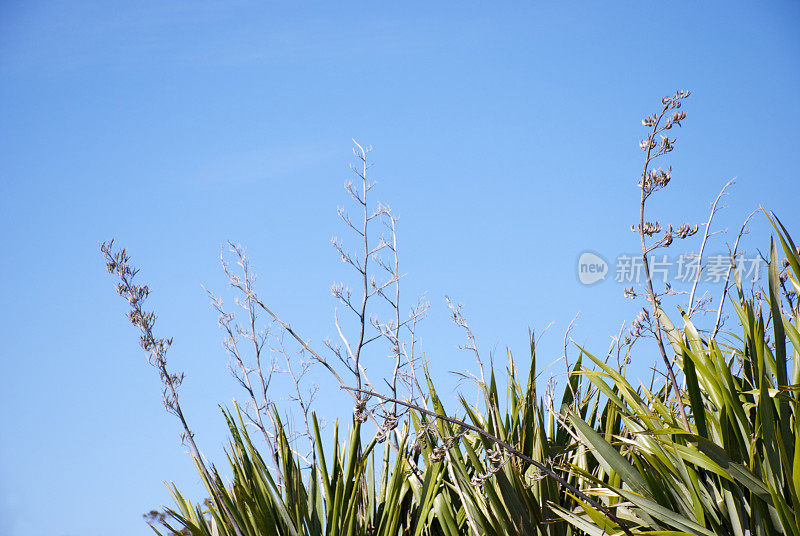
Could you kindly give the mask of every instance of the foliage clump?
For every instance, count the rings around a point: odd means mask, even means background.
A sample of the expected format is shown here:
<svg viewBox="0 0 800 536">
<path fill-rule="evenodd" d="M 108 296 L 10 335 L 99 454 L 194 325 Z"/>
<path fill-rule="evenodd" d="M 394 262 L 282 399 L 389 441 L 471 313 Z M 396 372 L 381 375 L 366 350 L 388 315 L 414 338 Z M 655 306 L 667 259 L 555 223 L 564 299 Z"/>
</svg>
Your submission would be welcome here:
<svg viewBox="0 0 800 536">
<path fill-rule="evenodd" d="M 653 168 L 651 163 L 674 149 L 676 140 L 663 134 L 686 119 L 680 108 L 688 91 L 663 99 L 659 112 L 642 120 L 649 133 L 639 146 L 646 153 L 640 187 L 639 222 L 630 228 L 639 235 L 645 279 L 641 289 L 625 288 L 625 296 L 647 302 L 627 333 L 621 332 L 604 355 L 571 343 L 577 354 L 556 407 L 553 383 L 542 396 L 537 389 L 536 341 L 532 334 L 524 377 L 510 351 L 506 371 L 482 361 L 476 339 L 460 307 L 448 299 L 454 322 L 465 330 L 467 350 L 474 354 L 480 374 L 472 378 L 483 402 L 474 406 L 462 395 L 459 413 L 448 415 L 417 348 L 416 327 L 430 305 L 422 298 L 402 312 L 396 218 L 388 206 L 370 204 L 369 149 L 356 144 L 358 182 L 345 185 L 360 215 L 353 220 L 343 208 L 338 213 L 359 244 L 351 253 L 338 238 L 332 241 L 339 257 L 356 273 L 356 292 L 339 283 L 330 290 L 354 321 L 353 332 L 335 315 L 340 342 L 325 341 L 326 352 L 319 351 L 262 301 L 255 289 L 255 277 L 242 247 L 230 244 L 237 270 L 223 256 L 222 265 L 246 318 L 243 323 L 211 292 L 234 375 L 246 392 L 245 403 L 223 412 L 232 437 L 227 451 L 231 482 L 204 462 L 180 405 L 178 389 L 184 376 L 167 370 L 166 353 L 171 341 L 154 336 L 155 315 L 142 309 L 149 287 L 138 285 L 127 252 L 102 244 L 108 270 L 119 278 L 118 290 L 130 306 L 129 320 L 141 330 L 141 342 L 164 385 L 164 406 L 179 419 L 209 497 L 196 505 L 172 485 L 175 507 L 145 516 L 159 534 L 224 535 L 483 535 L 536 534 L 551 536 L 625 534 L 800 535 L 800 423 L 800 335 L 799 331 L 800 251 L 776 216 L 764 211 L 779 241 L 770 240 L 767 274 L 758 288 L 745 289 L 736 267 L 737 247 L 745 225 L 734 243 L 713 326 L 701 327 L 695 314 L 711 304 L 711 297 L 696 297 L 704 250 L 718 203 L 730 181 L 715 200 L 701 240 L 697 272 L 685 307 L 668 313 L 666 301 L 682 298 L 668 285 L 658 289 L 648 270 L 650 253 L 697 234 L 701 226 L 682 223 L 676 227 L 646 220 L 646 200 L 671 182 L 673 169 Z M 338 421 L 333 425 L 333 450 L 323 448 L 323 435 L 313 407 L 317 388 L 307 384 L 307 371 L 320 366 L 353 398 L 354 408 L 348 431 L 340 441 Z M 649 387 L 634 385 L 625 374 L 634 346 L 639 341 L 650 341 L 660 357 Z M 275 374 L 288 374 L 295 388 L 290 400 L 304 425 L 287 427 L 270 388 Z M 390 359 L 371 368 L 386 374 L 373 383 L 363 364 L 380 341 Z M 722 315 L 728 302 L 737 327 L 723 332 Z M 270 321 L 265 329 L 257 326 L 261 313 Z M 253 425 L 261 439 L 252 438 L 247 425 Z M 497 387 L 505 377 L 505 394 Z M 568 355 L 568 331 L 563 358 Z"/>
</svg>

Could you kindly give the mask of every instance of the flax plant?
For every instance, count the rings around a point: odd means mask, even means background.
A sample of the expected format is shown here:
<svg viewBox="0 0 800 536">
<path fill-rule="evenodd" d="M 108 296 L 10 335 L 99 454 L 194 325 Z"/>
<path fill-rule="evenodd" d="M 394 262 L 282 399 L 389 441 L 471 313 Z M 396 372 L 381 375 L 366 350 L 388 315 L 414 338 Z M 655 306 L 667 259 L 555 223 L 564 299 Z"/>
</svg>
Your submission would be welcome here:
<svg viewBox="0 0 800 536">
<path fill-rule="evenodd" d="M 697 535 L 800 535 L 800 453 L 798 411 L 800 404 L 800 252 L 777 217 L 767 212 L 781 248 L 771 241 L 766 286 L 747 297 L 734 261 L 750 214 L 734 243 L 713 331 L 697 329 L 691 315 L 709 302 L 704 296 L 696 300 L 698 270 L 679 329 L 662 307 L 661 299 L 672 291 L 655 287 L 647 264 L 652 252 L 698 232 L 699 226 L 666 226 L 645 220 L 646 201 L 671 181 L 671 169 L 653 168 L 652 162 L 672 151 L 676 142 L 663 134 L 686 118 L 680 107 L 688 91 L 663 99 L 660 111 L 642 121 L 650 131 L 641 144 L 646 156 L 640 180 L 639 224 L 632 226 L 639 236 L 646 279 L 642 290 L 625 289 L 629 298 L 642 294 L 648 304 L 632 327 L 632 338 L 619 334 L 603 356 L 580 347 L 556 408 L 553 384 L 542 397 L 538 389 L 536 339 L 531 335 L 526 375 L 509 351 L 505 371 L 483 359 L 461 306 L 447 299 L 453 321 L 465 331 L 464 348 L 474 355 L 479 374 L 471 376 L 480 398 L 476 405 L 461 394 L 458 412 L 448 414 L 417 348 L 416 327 L 429 306 L 421 299 L 403 316 L 396 217 L 385 204 L 371 202 L 369 149 L 355 144 L 357 182 L 344 185 L 359 213 L 354 220 L 341 208 L 338 214 L 356 239 L 356 254 L 334 238 L 336 252 L 355 274 L 357 293 L 337 282 L 331 292 L 355 323 L 353 332 L 333 313 L 339 343 L 324 341 L 328 351 L 320 351 L 271 308 L 256 292 L 254 274 L 242 247 L 230 245 L 238 273 L 223 258 L 223 269 L 246 315 L 243 327 L 213 294 L 233 373 L 247 394 L 247 405 L 222 410 L 231 436 L 226 452 L 232 480 L 226 483 L 218 471 L 204 462 L 179 402 L 178 389 L 183 377 L 167 369 L 166 352 L 172 342 L 153 335 L 155 315 L 141 308 L 150 288 L 135 283 L 127 252 L 102 244 L 109 271 L 119 277 L 118 291 L 130 304 L 129 320 L 141 330 L 141 342 L 164 385 L 163 398 L 167 410 L 178 418 L 210 498 L 195 504 L 171 485 L 175 507 L 167 510 L 157 534 L 189 534 L 193 536 L 322 535 L 440 536 L 529 534 L 538 536 Z M 340 438 L 338 421 L 333 424 L 332 441 L 324 437 L 313 406 L 315 392 L 300 388 L 311 365 L 330 375 L 355 403 L 347 434 Z M 644 333 L 654 337 L 666 379 L 662 387 L 634 385 L 625 374 L 635 340 Z M 296 386 L 293 401 L 301 411 L 309 452 L 300 452 L 271 391 L 271 376 L 287 372 Z M 722 308 L 729 297 L 741 333 L 722 332 Z M 698 262 L 700 266 L 712 221 L 730 181 L 714 201 L 702 238 Z M 247 430 L 249 424 L 259 431 L 268 450 L 266 458 Z M 285 344 L 291 341 L 307 360 L 298 361 Z M 283 357 L 283 369 L 266 357 L 269 350 Z M 386 374 L 373 382 L 364 363 Z M 255 364 L 248 364 L 241 341 L 251 348 Z M 260 313 L 270 321 L 266 329 L 256 326 Z M 563 357 L 567 363 L 568 328 Z"/>
<path fill-rule="evenodd" d="M 741 329 L 738 346 L 724 345 L 712 337 L 703 338 L 685 314 L 683 330 L 677 330 L 665 315 L 663 324 L 672 349 L 681 357 L 679 362 L 686 379 L 690 428 L 682 429 L 665 403 L 664 393 L 654 393 L 641 386 L 635 388 L 623 374 L 586 352 L 598 369 L 583 368 L 578 372 L 607 397 L 607 411 L 616 415 L 612 430 L 600 428 L 568 409 L 569 418 L 574 430 L 597 461 L 598 469 L 584 474 L 596 487 L 596 493 L 625 498 L 615 506 L 619 516 L 636 524 L 641 533 L 680 533 L 705 535 L 800 534 L 800 444 L 796 439 L 800 431 L 798 408 L 800 389 L 800 335 L 797 329 L 798 313 L 785 282 L 796 292 L 800 278 L 800 258 L 796 247 L 776 216 L 770 216 L 787 259 L 780 264 L 776 248 L 771 242 L 766 307 L 746 297 L 739 281 L 737 299 L 733 303 Z M 589 534 L 603 534 L 603 530 L 593 525 L 602 513 L 586 505 L 580 513 L 559 510 L 562 516 Z M 791 269 L 781 276 L 784 267 Z"/>
</svg>

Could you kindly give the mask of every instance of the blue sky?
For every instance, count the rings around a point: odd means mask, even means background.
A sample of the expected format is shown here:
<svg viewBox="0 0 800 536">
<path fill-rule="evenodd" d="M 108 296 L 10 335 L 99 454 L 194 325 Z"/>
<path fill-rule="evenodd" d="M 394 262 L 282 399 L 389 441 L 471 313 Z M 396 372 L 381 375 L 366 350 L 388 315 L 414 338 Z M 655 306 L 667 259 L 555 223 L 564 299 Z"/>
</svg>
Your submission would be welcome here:
<svg viewBox="0 0 800 536">
<path fill-rule="evenodd" d="M 623 299 L 621 285 L 609 280 L 587 288 L 577 281 L 576 261 L 581 251 L 592 250 L 609 259 L 637 249 L 629 226 L 637 216 L 640 120 L 676 89 L 693 90 L 672 163 L 674 181 L 652 204 L 653 217 L 677 223 L 705 221 L 710 203 L 727 180 L 738 176 L 717 226 L 732 229 L 708 246 L 717 254 L 748 213 L 762 203 L 799 232 L 796 127 L 800 118 L 800 5 L 796 2 L 506 2 L 493 5 L 473 3 L 276 3 L 238 2 L 5 2 L 0 7 L 0 265 L 2 345 L 0 463 L 0 533 L 15 536 L 148 535 L 140 514 L 169 502 L 165 480 L 199 498 L 200 482 L 179 441 L 177 424 L 161 407 L 158 378 L 148 366 L 98 252 L 98 242 L 113 237 L 128 249 L 154 292 L 149 305 L 159 313 L 158 333 L 176 338 L 169 362 L 187 373 L 183 402 L 205 454 L 219 462 L 226 433 L 217 407 L 242 394 L 228 375 L 215 317 L 200 284 L 227 294 L 217 258 L 226 239 L 245 244 L 260 275 L 259 288 L 271 305 L 315 343 L 334 334 L 329 284 L 348 277 L 330 246 L 331 235 L 347 237 L 335 213 L 344 203 L 352 138 L 374 146 L 376 198 L 390 203 L 400 217 L 400 244 L 408 301 L 426 290 L 432 307 L 422 331 L 424 351 L 451 401 L 458 385 L 447 372 L 473 367 L 468 357 L 457 349 L 462 334 L 448 322 L 444 293 L 463 303 L 482 350 L 502 357 L 506 347 L 524 357 L 529 326 L 540 332 L 552 322 L 541 343 L 540 364 L 558 359 L 563 332 L 579 310 L 575 339 L 602 354 L 621 322 L 636 316 L 637 304 Z M 347 399 L 332 389 L 320 411 L 327 419 L 348 415 Z M 746 240 L 752 251 L 769 243 L 763 217 L 757 217 Z M 632 374 L 648 378 L 649 353 L 632 365 Z"/>
</svg>

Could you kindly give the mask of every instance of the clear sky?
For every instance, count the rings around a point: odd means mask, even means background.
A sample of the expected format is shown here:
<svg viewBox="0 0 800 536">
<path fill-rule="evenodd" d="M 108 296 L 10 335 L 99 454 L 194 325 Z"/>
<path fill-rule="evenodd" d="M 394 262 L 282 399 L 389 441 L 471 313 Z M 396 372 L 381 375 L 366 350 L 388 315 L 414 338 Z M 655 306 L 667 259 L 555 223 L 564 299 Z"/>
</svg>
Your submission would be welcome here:
<svg viewBox="0 0 800 536">
<path fill-rule="evenodd" d="M 634 2 L 375 3 L 307 2 L 1 2 L 0 7 L 0 322 L 3 337 L 0 379 L 0 534 L 14 536 L 148 535 L 140 515 L 169 501 L 165 480 L 199 498 L 199 480 L 178 439 L 177 423 L 162 410 L 157 375 L 149 368 L 98 252 L 98 242 L 112 237 L 128 248 L 150 287 L 160 335 L 175 337 L 170 363 L 187 373 L 183 402 L 204 452 L 219 463 L 226 433 L 217 407 L 242 394 L 227 374 L 220 333 L 200 284 L 225 293 L 225 280 L 218 267 L 219 248 L 228 239 L 246 244 L 259 273 L 261 294 L 315 345 L 334 332 L 329 284 L 347 276 L 329 244 L 332 235 L 346 236 L 335 213 L 346 197 L 351 138 L 373 145 L 378 197 L 400 214 L 400 244 L 409 300 L 426 290 L 433 307 L 423 329 L 423 348 L 450 401 L 457 385 L 446 372 L 472 367 L 468 357 L 457 349 L 462 334 L 448 322 L 444 293 L 462 302 L 484 353 L 525 352 L 528 327 L 543 331 L 541 364 L 558 358 L 563 333 L 575 313 L 581 312 L 573 337 L 602 354 L 620 323 L 635 316 L 637 304 L 624 300 L 621 284 L 607 280 L 587 288 L 576 279 L 578 254 L 591 249 L 610 261 L 637 248 L 629 226 L 637 216 L 640 120 L 676 89 L 693 90 L 672 163 L 674 181 L 653 204 L 654 217 L 678 223 L 705 221 L 710 203 L 727 179 L 738 177 L 718 226 L 733 229 L 760 203 L 773 210 L 799 235 L 796 125 L 800 124 L 800 5 L 796 2 Z M 320 410 L 327 419 L 348 415 L 347 399 L 333 389 Z M 769 240 L 763 217 L 757 217 L 748 240 L 763 249 Z M 634 364 L 632 374 L 647 377 L 647 361 Z M 722 254 L 731 232 L 709 246 Z"/>
</svg>

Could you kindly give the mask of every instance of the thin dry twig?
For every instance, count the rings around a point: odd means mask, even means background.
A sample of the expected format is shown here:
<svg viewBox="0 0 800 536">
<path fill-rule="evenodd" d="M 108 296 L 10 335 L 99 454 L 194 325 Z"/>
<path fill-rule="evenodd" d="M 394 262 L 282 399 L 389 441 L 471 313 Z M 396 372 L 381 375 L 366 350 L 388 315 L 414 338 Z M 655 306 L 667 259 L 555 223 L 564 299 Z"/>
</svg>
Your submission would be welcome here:
<svg viewBox="0 0 800 536">
<path fill-rule="evenodd" d="M 686 315 L 690 318 L 695 311 L 694 306 L 694 299 L 697 287 L 701 277 L 703 255 L 706 244 L 711 235 L 710 230 L 713 219 L 716 213 L 723 207 L 717 208 L 719 202 L 722 197 L 727 194 L 726 189 L 734 183 L 736 179 L 734 178 L 727 182 L 722 188 L 712 205 L 708 219 L 705 225 L 704 234 L 698 254 L 697 265 L 697 269 L 695 272 L 695 278 L 691 289 Z"/>
<path fill-rule="evenodd" d="M 454 303 L 449 296 L 444 296 L 451 313 L 452 320 L 455 324 L 463 329 L 467 338 L 467 344 L 459 346 L 461 349 L 471 351 L 474 355 L 480 371 L 480 379 L 481 385 L 485 386 L 486 382 L 485 378 L 484 367 L 477 345 L 477 341 L 467 321 L 462 312 L 463 305 Z"/>
<path fill-rule="evenodd" d="M 294 385 L 294 394 L 288 396 L 288 400 L 299 407 L 304 423 L 304 431 L 287 434 L 289 445 L 296 456 L 310 464 L 309 459 L 315 460 L 314 436 L 311 432 L 310 416 L 311 406 L 318 390 L 313 384 L 307 391 L 303 386 L 309 364 L 301 359 L 296 364 L 283 342 L 283 331 L 279 334 L 272 334 L 270 324 L 265 330 L 257 327 L 260 308 L 255 284 L 257 277 L 243 247 L 228 241 L 228 250 L 233 257 L 238 270 L 234 270 L 222 251 L 220 263 L 231 287 L 239 291 L 241 295 L 234 298 L 234 303 L 247 312 L 245 328 L 236 322 L 236 314 L 225 310 L 221 298 L 208 291 L 213 307 L 219 314 L 219 323 L 226 335 L 223 344 L 231 359 L 229 370 L 248 394 L 250 400 L 243 411 L 249 422 L 261 431 L 270 450 L 273 468 L 276 472 L 280 485 L 282 478 L 275 440 L 278 434 L 278 424 L 274 412 L 278 405 L 269 393 L 273 378 L 277 374 L 286 374 Z M 239 338 L 251 343 L 255 366 L 251 365 L 245 358 L 239 346 Z M 300 451 L 295 446 L 299 437 L 305 437 L 309 446 L 308 451 Z M 279 366 L 275 355 L 282 355 L 283 367 Z M 269 362 L 267 366 L 265 351 L 269 354 Z"/>
<path fill-rule="evenodd" d="M 262 434 L 269 450 L 271 461 L 279 482 L 283 481 L 274 441 L 276 436 L 274 422 L 268 409 L 273 404 L 267 395 L 276 369 L 276 364 L 273 359 L 266 371 L 262 364 L 262 353 L 268 332 L 260 332 L 255 329 L 256 312 L 252 306 L 252 300 L 246 299 L 246 305 L 239 303 L 246 308 L 250 317 L 251 330 L 247 331 L 235 323 L 236 313 L 226 311 L 222 299 L 206 289 L 214 309 L 218 314 L 218 324 L 225 333 L 222 345 L 230 357 L 229 372 L 248 393 L 249 399 L 243 410 L 245 416 Z M 252 341 L 255 349 L 255 368 L 248 367 L 239 347 L 239 337 L 244 337 Z M 223 257 L 222 262 L 227 274 L 227 267 Z M 266 413 L 268 421 L 263 420 Z"/>
<path fill-rule="evenodd" d="M 715 323 L 712 335 L 712 339 L 715 338 L 721 326 L 722 312 L 729 287 L 730 278 L 733 268 L 735 265 L 739 242 L 743 235 L 746 234 L 746 227 L 750 220 L 758 211 L 758 209 L 756 209 L 750 213 L 743 223 L 738 233 L 732 249 L 729 252 L 731 262 L 728 268 L 724 282 L 722 295 L 720 301 L 717 311 Z"/>
</svg>

